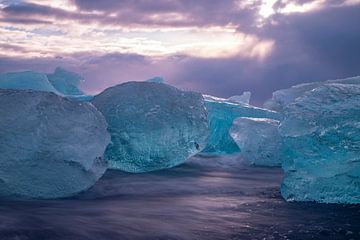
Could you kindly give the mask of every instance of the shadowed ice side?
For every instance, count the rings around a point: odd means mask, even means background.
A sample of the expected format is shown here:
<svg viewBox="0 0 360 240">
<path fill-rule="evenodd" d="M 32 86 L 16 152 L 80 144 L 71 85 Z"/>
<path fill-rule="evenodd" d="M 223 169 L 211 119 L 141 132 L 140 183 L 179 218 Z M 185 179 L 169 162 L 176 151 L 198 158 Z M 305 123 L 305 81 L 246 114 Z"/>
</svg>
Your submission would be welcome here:
<svg viewBox="0 0 360 240">
<path fill-rule="evenodd" d="M 210 133 L 207 145 L 203 151 L 203 153 L 220 154 L 231 154 L 240 152 L 240 148 L 229 134 L 230 129 L 235 119 L 240 117 L 261 118 L 267 118 L 279 120 L 281 118 L 280 114 L 274 111 L 256 107 L 248 104 L 251 93 L 246 92 L 240 96 L 235 96 L 228 99 L 220 98 L 208 95 L 203 95 L 205 102 L 205 106 L 208 112 L 208 117 Z M 242 97 L 245 102 L 239 101 Z"/>
</svg>

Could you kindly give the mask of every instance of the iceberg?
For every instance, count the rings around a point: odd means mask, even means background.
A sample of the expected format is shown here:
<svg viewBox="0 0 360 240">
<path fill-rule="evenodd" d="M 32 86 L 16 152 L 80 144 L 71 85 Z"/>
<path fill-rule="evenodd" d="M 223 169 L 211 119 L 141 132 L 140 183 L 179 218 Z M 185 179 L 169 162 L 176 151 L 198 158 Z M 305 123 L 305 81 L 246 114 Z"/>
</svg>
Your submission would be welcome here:
<svg viewBox="0 0 360 240">
<path fill-rule="evenodd" d="M 233 124 L 230 130 L 230 134 L 237 144 L 241 150 L 240 154 L 244 161 L 248 163 L 253 165 L 266 166 L 281 166 L 281 138 L 279 133 L 278 128 L 280 122 L 277 120 L 265 118 L 250 118 L 242 117 L 236 119 Z"/>
<path fill-rule="evenodd" d="M 250 103 L 251 93 L 252 92 L 247 91 L 245 92 L 241 95 L 236 95 L 228 98 L 228 99 L 230 102 L 239 103 L 249 104 Z"/>
<path fill-rule="evenodd" d="M 59 95 L 60 94 L 53 86 L 49 81 L 46 75 L 46 74 L 35 72 L 29 71 L 25 71 L 23 72 L 4 73 L 0 74 L 0 89 L 14 89 L 33 90 L 40 91 L 51 92 L 55 93 Z"/>
<path fill-rule="evenodd" d="M 0 195 L 12 198 L 38 198 L 42 199 L 53 198 L 59 198 L 71 196 L 92 186 L 103 174 L 107 167 L 103 157 L 104 152 L 110 140 L 105 119 L 97 109 L 90 103 L 73 101 L 59 96 L 53 93 L 29 90 L 8 90 L 0 89 Z"/>
<path fill-rule="evenodd" d="M 161 77 L 154 77 L 145 81 L 148 82 L 161 83 L 165 83 L 164 79 Z"/>
<path fill-rule="evenodd" d="M 166 84 L 155 82 L 127 82 L 107 89 L 95 97 L 92 102 L 104 115 L 109 125 L 108 129 L 111 135 L 112 142 L 107 149 L 105 155 L 110 168 L 114 169 L 118 169 L 129 172 L 144 172 L 173 167 L 182 163 L 191 156 L 201 151 L 205 146 L 207 141 L 208 133 L 207 113 L 204 107 L 204 101 L 200 93 L 182 91 Z"/>
<path fill-rule="evenodd" d="M 285 108 L 288 104 L 293 103 L 296 99 L 296 98 L 300 97 L 305 93 L 312 90 L 325 84 L 337 83 L 344 84 L 360 84 L 360 76 L 349 78 L 343 79 L 331 80 L 320 82 L 315 82 L 296 85 L 289 88 L 276 91 L 272 94 L 272 98 L 268 100 L 263 104 L 265 108 L 280 112 L 283 112 Z"/>
<path fill-rule="evenodd" d="M 360 84 L 327 83 L 307 92 L 303 96 L 296 98 L 292 104 L 287 105 L 284 111 L 284 119 L 279 128 L 280 133 L 283 139 L 282 151 L 285 176 L 281 188 L 282 196 L 289 201 L 311 201 L 331 203 L 360 203 Z"/>
<path fill-rule="evenodd" d="M 78 87 L 80 83 L 83 78 L 79 74 L 71 72 L 68 71 L 59 67 L 57 67 L 54 72 L 54 73 L 47 74 L 47 77 L 49 81 L 58 92 L 64 95 L 75 96 L 79 95 L 83 95 L 85 94 L 81 91 L 80 91 Z"/>
<path fill-rule="evenodd" d="M 230 135 L 229 132 L 233 122 L 236 118 L 242 117 L 263 118 L 268 118 L 278 120 L 281 116 L 277 112 L 252 106 L 248 104 L 230 101 L 227 99 L 220 98 L 208 95 L 203 95 L 205 100 L 205 105 L 208 112 L 208 118 L 210 131 L 210 135 L 207 144 L 202 153 L 228 154 L 237 153 L 241 150 Z"/>
<path fill-rule="evenodd" d="M 48 74 L 30 71 L 19 72 L 5 73 L 0 74 L 0 89 L 9 89 L 28 90 L 32 90 L 48 92 L 52 92 L 60 96 L 71 98 L 75 100 L 84 101 L 88 101 L 92 99 L 92 96 L 85 95 L 79 88 L 79 84 L 83 78 L 76 73 L 70 72 L 59 67 L 52 73 Z"/>
</svg>

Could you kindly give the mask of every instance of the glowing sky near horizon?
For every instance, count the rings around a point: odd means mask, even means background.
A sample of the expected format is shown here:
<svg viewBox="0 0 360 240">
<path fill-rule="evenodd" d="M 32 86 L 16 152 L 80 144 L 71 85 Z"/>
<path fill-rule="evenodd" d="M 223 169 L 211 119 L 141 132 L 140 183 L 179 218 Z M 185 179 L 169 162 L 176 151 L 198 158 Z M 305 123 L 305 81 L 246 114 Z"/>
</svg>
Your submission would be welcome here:
<svg viewBox="0 0 360 240">
<path fill-rule="evenodd" d="M 264 59 L 270 54 L 275 43 L 272 39 L 262 38 L 250 33 L 239 30 L 241 24 L 227 23 L 221 23 L 196 24 L 190 25 L 193 16 L 189 16 L 186 12 L 169 9 L 169 11 L 149 12 L 146 18 L 148 22 L 127 22 L 118 16 L 123 12 L 115 9 L 82 9 L 76 5 L 77 1 L 65 0 L 54 0 L 50 1 L 38 0 L 26 0 L 22 1 L 2 1 L 0 15 L 2 20 L 10 19 L 13 21 L 0 21 L 0 54 L 19 57 L 45 57 L 56 56 L 60 54 L 69 54 L 92 51 L 100 53 L 110 53 L 114 52 L 158 57 L 179 54 L 205 58 L 212 58 L 238 56 L 248 58 Z M 248 1 L 235 1 L 233 7 L 241 9 L 252 9 L 257 5 L 256 21 L 261 22 L 275 14 L 288 14 L 292 13 L 314 11 L 325 6 L 325 0 L 319 0 L 301 3 L 289 0 L 282 1 L 274 0 Z M 342 4 L 356 4 L 356 0 L 342 2 Z"/>
</svg>

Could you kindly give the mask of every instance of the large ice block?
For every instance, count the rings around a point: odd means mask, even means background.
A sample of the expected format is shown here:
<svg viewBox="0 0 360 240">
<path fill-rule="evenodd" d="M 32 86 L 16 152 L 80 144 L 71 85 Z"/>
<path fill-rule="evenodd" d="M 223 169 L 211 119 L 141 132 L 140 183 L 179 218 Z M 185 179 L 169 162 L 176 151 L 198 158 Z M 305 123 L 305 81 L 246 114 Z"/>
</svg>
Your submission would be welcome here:
<svg viewBox="0 0 360 240">
<path fill-rule="evenodd" d="M 93 97 L 85 94 L 79 89 L 79 85 L 82 79 L 82 77 L 76 73 L 70 72 L 59 67 L 55 69 L 54 73 L 47 74 L 43 73 L 30 71 L 18 72 L 4 73 L 0 74 L 0 89 L 9 89 L 28 90 L 32 90 L 50 92 L 56 93 L 57 95 L 74 99 L 74 100 L 87 101 Z"/>
<path fill-rule="evenodd" d="M 237 144 L 241 150 L 240 154 L 244 161 L 250 164 L 264 166 L 281 166 L 281 156 L 280 152 L 281 142 L 281 138 L 278 130 L 279 122 L 278 120 L 263 118 L 250 118 L 242 117 L 236 119 L 233 124 L 230 130 L 230 134 Z"/>
<path fill-rule="evenodd" d="M 52 93 L 28 90 L 0 90 L 0 195 L 10 197 L 39 198 L 57 198 L 71 196 L 92 186 L 102 175 L 106 169 L 106 164 L 103 158 L 104 151 L 110 140 L 105 119 L 97 109 L 89 103 L 72 101 Z"/>
<path fill-rule="evenodd" d="M 281 191 L 284 198 L 289 201 L 312 201 L 332 203 L 360 203 L 360 85 L 352 84 L 333 84 L 324 84 L 319 87 L 307 92 L 303 96 L 296 99 L 293 104 L 287 105 L 284 112 L 285 118 L 279 128 L 283 141 L 283 168 L 285 172 L 285 177 L 282 184 Z"/>
<path fill-rule="evenodd" d="M 294 102 L 296 98 L 300 97 L 305 93 L 312 90 L 325 84 L 337 83 L 344 84 L 360 84 L 360 76 L 349 78 L 344 79 L 330 80 L 321 82 L 317 82 L 307 83 L 296 85 L 286 89 L 279 90 L 274 92 L 271 99 L 267 100 L 264 104 L 265 108 L 277 111 L 282 112 L 287 105 Z"/>
<path fill-rule="evenodd" d="M 204 95 L 206 108 L 208 111 L 208 118 L 210 130 L 210 134 L 206 148 L 202 151 L 205 153 L 215 153 L 220 154 L 224 153 L 227 154 L 236 153 L 240 151 L 239 147 L 232 138 L 229 133 L 231 127 L 234 120 L 239 117 L 269 118 L 274 119 L 280 119 L 280 116 L 277 112 L 256 107 L 247 104 L 234 102 L 227 99 L 220 98 L 207 95 Z"/>
<path fill-rule="evenodd" d="M 128 82 L 107 89 L 95 97 L 92 102 L 104 115 L 109 125 L 109 129 L 112 139 L 112 144 L 106 149 L 106 157 L 110 168 L 119 169 L 130 172 L 143 172 L 172 167 L 182 163 L 188 158 L 202 150 L 206 144 L 208 135 L 207 113 L 204 107 L 204 102 L 201 94 L 193 92 L 182 91 L 166 84 L 155 82 Z"/>
<path fill-rule="evenodd" d="M 22 72 L 0 73 L 0 89 L 14 89 L 33 90 L 49 92 L 54 92 L 52 93 L 60 94 L 53 86 L 49 81 L 46 75 L 46 74 L 35 72 L 29 71 L 26 71 Z"/>
<path fill-rule="evenodd" d="M 60 94 L 60 95 L 77 100 L 82 101 L 90 101 L 93 97 L 85 94 L 84 92 L 79 89 L 79 84 L 80 86 L 81 81 L 83 81 L 83 77 L 77 73 L 71 72 L 59 67 L 57 67 L 54 72 L 54 73 L 47 74 L 48 79 L 49 81 Z"/>
</svg>

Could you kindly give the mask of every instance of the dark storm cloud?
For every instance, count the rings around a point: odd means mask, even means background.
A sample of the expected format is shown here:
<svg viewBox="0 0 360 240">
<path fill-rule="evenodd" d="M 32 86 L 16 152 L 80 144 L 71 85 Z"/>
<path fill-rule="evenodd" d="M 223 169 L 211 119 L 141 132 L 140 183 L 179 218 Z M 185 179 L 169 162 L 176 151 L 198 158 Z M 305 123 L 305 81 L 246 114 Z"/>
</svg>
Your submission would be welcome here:
<svg viewBox="0 0 360 240">
<path fill-rule="evenodd" d="M 195 1 L 189 0 L 161 0 L 157 1 L 135 0 L 116 1 L 116 0 L 95 1 L 77 0 L 73 0 L 73 1 L 79 9 L 89 11 L 93 10 L 102 11 L 109 13 L 115 13 L 119 14 L 116 18 L 119 22 L 124 21 L 129 17 L 132 22 L 146 23 L 148 21 L 159 24 L 169 22 L 182 24 L 186 26 L 191 24 L 200 26 L 213 24 L 218 25 L 225 25 L 235 22 L 252 20 L 255 12 L 254 9 L 250 8 L 240 10 L 237 6 L 236 0 L 212 0 L 214 1 L 202 0 Z M 166 14 L 170 13 L 175 13 L 183 15 L 185 18 L 178 21 L 171 21 L 171 19 L 166 19 Z M 154 14 L 158 14 L 159 18 L 163 15 L 165 19 L 159 19 L 155 21 L 150 16 Z"/>
<path fill-rule="evenodd" d="M 92 15 L 90 14 L 79 14 L 75 12 L 70 12 L 65 10 L 42 5 L 25 3 L 20 3 L 22 4 L 10 5 L 5 7 L 1 9 L 2 15 L 4 15 L 0 21 L 7 22 L 17 23 L 24 24 L 46 24 L 50 23 L 54 21 L 54 19 L 59 20 L 76 20 L 86 22 L 93 21 L 97 19 L 91 19 Z"/>
<path fill-rule="evenodd" d="M 138 25 L 149 26 L 172 26 L 176 27 L 183 26 L 221 26 L 232 25 L 239 26 L 240 31 L 251 31 L 255 30 L 257 22 L 260 18 L 258 11 L 261 6 L 262 0 L 247 1 L 229 0 L 200 0 L 196 1 L 190 0 L 161 0 L 157 1 L 135 0 L 126 0 L 122 1 L 114 0 L 105 0 L 101 1 L 89 0 L 69 0 L 78 8 L 75 12 L 43 5 L 27 3 L 10 4 L 0 9 L 4 16 L 1 21 L 26 23 L 26 18 L 29 23 L 48 23 L 52 18 L 58 21 L 67 20 L 73 20 L 85 23 L 93 22 L 98 24 L 126 26 Z M 339 6 L 345 2 L 342 0 L 330 0 L 325 3 L 323 7 Z M 287 2 L 279 0 L 274 6 L 275 11 L 285 6 Z M 291 3 L 306 4 L 316 0 L 292 0 Z"/>
<path fill-rule="evenodd" d="M 360 5 L 349 7 L 336 7 L 326 8 L 320 11 L 286 16 L 276 16 L 275 20 L 278 22 L 278 25 L 265 27 L 258 35 L 270 37 L 276 41 L 276 47 L 272 55 L 266 60 L 265 76 L 278 88 L 282 86 L 289 86 L 297 83 L 308 82 L 333 78 L 341 78 L 360 74 L 360 26 L 356 23 L 360 23 Z"/>
<path fill-rule="evenodd" d="M 360 74 L 360 24 L 360 5 L 350 7 L 340 7 L 328 8 L 314 12 L 284 16 L 279 15 L 274 17 L 278 25 L 267 25 L 255 32 L 259 36 L 274 39 L 276 44 L 271 55 L 263 61 L 236 58 L 230 59 L 188 59 L 183 65 L 183 69 L 179 71 L 174 80 L 179 82 L 183 79 L 192 79 L 196 88 L 208 93 L 227 97 L 248 90 L 254 92 L 254 101 L 258 104 L 270 97 L 272 91 L 305 82 L 320 81 L 329 79 L 344 78 Z"/>
<path fill-rule="evenodd" d="M 255 4 L 245 9 L 239 9 L 235 1 L 229 0 L 217 1 L 179 1 L 163 0 L 154 2 L 146 1 L 113 1 L 109 0 L 103 1 L 82 1 L 78 0 L 74 2 L 79 10 L 75 11 L 69 11 L 42 5 L 26 3 L 16 4 L 6 6 L 1 11 L 5 16 L 2 21 L 9 21 L 15 16 L 23 20 L 28 19 L 33 23 L 41 23 L 49 19 L 64 20 L 73 20 L 81 22 L 91 22 L 108 25 L 131 26 L 135 25 L 152 26 L 172 26 L 176 27 L 183 26 L 209 26 L 211 25 L 222 26 L 230 24 L 243 24 L 244 27 L 252 24 L 256 11 Z"/>
<path fill-rule="evenodd" d="M 27 25 L 27 24 L 31 25 L 44 24 L 51 24 L 51 21 L 41 20 L 37 19 L 25 18 L 19 18 L 8 17 L 4 18 L 0 18 L 0 22 L 12 23 L 17 24 L 23 24 Z"/>
</svg>

